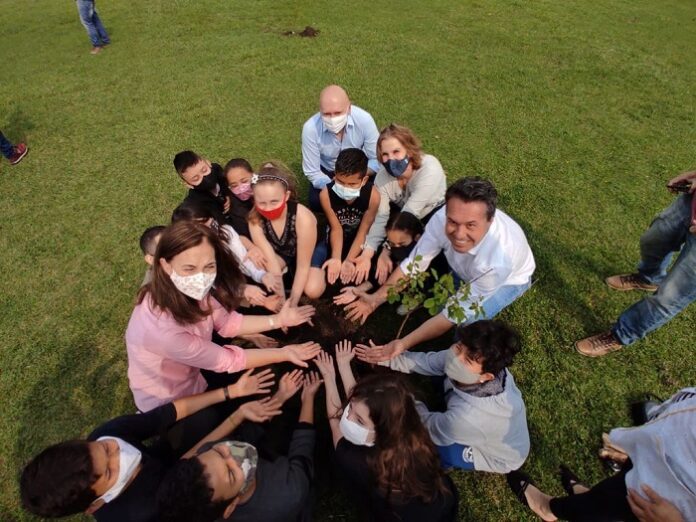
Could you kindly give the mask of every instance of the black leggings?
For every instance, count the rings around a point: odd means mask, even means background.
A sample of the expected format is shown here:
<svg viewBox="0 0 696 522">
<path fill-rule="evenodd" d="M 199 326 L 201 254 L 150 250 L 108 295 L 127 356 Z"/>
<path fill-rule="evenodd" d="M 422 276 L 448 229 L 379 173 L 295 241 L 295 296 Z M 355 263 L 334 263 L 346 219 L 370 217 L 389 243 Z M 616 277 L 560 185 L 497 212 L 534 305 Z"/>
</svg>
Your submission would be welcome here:
<svg viewBox="0 0 696 522">
<path fill-rule="evenodd" d="M 578 522 L 614 522 L 623 521 L 630 522 L 637 521 L 631 510 L 627 500 L 627 490 L 625 482 L 626 473 L 633 467 L 629 464 L 617 474 L 596 484 L 588 492 L 564 497 L 553 498 L 550 502 L 550 508 L 554 515 L 560 519 Z"/>
</svg>

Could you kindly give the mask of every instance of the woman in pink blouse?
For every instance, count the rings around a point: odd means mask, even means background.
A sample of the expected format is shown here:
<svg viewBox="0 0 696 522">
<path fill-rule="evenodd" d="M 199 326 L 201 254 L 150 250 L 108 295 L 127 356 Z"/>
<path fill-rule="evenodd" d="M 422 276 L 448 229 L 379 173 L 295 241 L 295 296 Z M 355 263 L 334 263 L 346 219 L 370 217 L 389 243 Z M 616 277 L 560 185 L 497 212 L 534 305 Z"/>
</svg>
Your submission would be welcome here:
<svg viewBox="0 0 696 522">
<path fill-rule="evenodd" d="M 312 306 L 290 307 L 288 301 L 278 314 L 265 316 L 244 316 L 234 311 L 240 302 L 244 279 L 235 258 L 214 232 L 204 225 L 182 221 L 169 227 L 161 235 L 154 262 L 152 281 L 141 288 L 125 334 L 128 356 L 128 374 L 130 386 L 137 408 L 144 412 L 176 399 L 205 391 L 207 385 L 199 369 L 230 373 L 280 362 L 291 362 L 302 367 L 320 351 L 320 346 L 312 342 L 278 348 L 245 350 L 234 345 L 219 346 L 211 341 L 214 330 L 226 338 L 299 325 L 309 320 L 314 313 Z"/>
</svg>

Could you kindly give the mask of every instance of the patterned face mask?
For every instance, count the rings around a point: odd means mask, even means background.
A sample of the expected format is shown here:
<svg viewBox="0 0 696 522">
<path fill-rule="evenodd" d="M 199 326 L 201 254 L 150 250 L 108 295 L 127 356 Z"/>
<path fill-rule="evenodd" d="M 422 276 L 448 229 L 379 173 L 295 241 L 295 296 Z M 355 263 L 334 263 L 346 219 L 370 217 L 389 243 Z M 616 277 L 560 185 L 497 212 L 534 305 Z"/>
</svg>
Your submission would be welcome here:
<svg viewBox="0 0 696 522">
<path fill-rule="evenodd" d="M 199 301 L 205 297 L 213 286 L 216 276 L 216 272 L 208 273 L 199 272 L 199 273 L 187 276 L 180 276 L 173 269 L 170 278 L 177 289 L 184 294 Z"/>
</svg>

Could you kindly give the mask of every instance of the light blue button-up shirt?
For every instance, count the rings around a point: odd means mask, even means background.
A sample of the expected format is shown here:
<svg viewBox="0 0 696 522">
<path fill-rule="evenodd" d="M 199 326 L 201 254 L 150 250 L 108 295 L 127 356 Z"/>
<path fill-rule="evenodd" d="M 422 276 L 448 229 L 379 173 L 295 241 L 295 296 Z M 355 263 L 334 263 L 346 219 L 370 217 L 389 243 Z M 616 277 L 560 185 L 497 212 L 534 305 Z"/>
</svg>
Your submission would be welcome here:
<svg viewBox="0 0 696 522">
<path fill-rule="evenodd" d="M 315 189 L 321 189 L 330 182 L 331 178 L 322 172 L 322 168 L 333 173 L 336 160 L 341 150 L 352 148 L 362 149 L 368 157 L 368 167 L 376 173 L 379 169 L 380 165 L 376 157 L 376 145 L 379 133 L 373 118 L 368 112 L 354 105 L 351 105 L 343 135 L 342 141 L 338 139 L 337 135 L 325 128 L 320 113 L 317 113 L 305 122 L 302 133 L 302 141 L 303 171 Z"/>
</svg>

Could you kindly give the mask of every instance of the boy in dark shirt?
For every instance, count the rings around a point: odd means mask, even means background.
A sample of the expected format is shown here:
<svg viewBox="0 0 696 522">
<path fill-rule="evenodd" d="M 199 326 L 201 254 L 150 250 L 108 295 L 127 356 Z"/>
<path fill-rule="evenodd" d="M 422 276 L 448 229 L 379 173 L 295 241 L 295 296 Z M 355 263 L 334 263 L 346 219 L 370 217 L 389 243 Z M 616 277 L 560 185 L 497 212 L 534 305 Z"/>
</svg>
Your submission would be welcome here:
<svg viewBox="0 0 696 522">
<path fill-rule="evenodd" d="M 193 458 L 180 461 L 168 474 L 161 486 L 157 496 L 162 520 L 168 522 L 211 522 L 215 520 L 282 522 L 309 520 L 311 513 L 311 488 L 313 476 L 313 457 L 315 442 L 315 432 L 313 424 L 315 395 L 322 382 L 316 371 L 305 376 L 302 394 L 302 404 L 298 423 L 292 435 L 287 457 L 278 457 L 272 463 L 259 457 L 256 449 L 249 444 L 223 440 L 205 447 Z"/>
<path fill-rule="evenodd" d="M 336 159 L 334 179 L 320 191 L 319 198 L 324 213 L 328 221 L 327 238 L 323 241 L 318 241 L 311 260 L 310 281 L 313 295 L 321 295 L 325 289 L 326 283 L 333 284 L 340 278 L 343 285 L 355 281 L 358 285 L 367 278 L 371 264 L 362 258 L 358 261 L 369 230 L 374 221 L 380 202 L 380 195 L 367 174 L 368 168 L 368 158 L 361 149 L 350 148 L 341 151 Z"/>
<path fill-rule="evenodd" d="M 247 371 L 234 385 L 176 400 L 145 413 L 120 416 L 95 429 L 85 440 L 72 440 L 50 446 L 30 461 L 24 469 L 20 481 L 20 489 L 23 507 L 36 515 L 53 518 L 84 512 L 92 515 L 100 522 L 153 522 L 159 520 L 156 508 L 155 493 L 167 469 L 178 457 L 219 423 L 222 404 L 227 399 L 268 392 L 274 377 L 269 369 L 254 375 Z M 256 401 L 243 404 L 224 421 L 230 431 L 246 419 L 255 420 L 254 415 L 268 408 L 268 402 Z M 166 438 L 159 438 L 147 446 L 144 441 L 166 434 Z"/>
<path fill-rule="evenodd" d="M 229 192 L 224 177 L 222 168 L 219 164 L 211 162 L 192 151 L 183 151 L 176 154 L 173 161 L 175 170 L 184 183 L 190 189 L 184 201 L 192 200 L 201 202 L 213 209 L 222 219 L 229 210 L 230 206 Z"/>
</svg>

